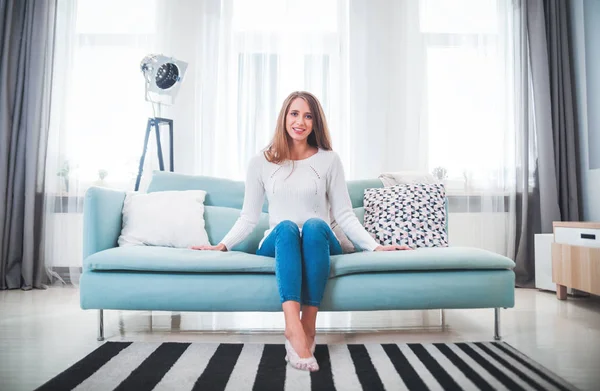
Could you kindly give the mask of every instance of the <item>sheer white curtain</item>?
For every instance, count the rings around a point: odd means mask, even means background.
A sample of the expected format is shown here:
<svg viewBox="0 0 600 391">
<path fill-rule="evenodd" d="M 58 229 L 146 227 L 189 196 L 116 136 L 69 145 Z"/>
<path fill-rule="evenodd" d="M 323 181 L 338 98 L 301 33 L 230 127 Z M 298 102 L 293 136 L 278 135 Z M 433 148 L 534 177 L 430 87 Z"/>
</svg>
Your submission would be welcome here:
<svg viewBox="0 0 600 391">
<path fill-rule="evenodd" d="M 515 150 L 521 127 L 515 120 L 516 96 L 522 92 L 516 88 L 515 73 L 519 71 L 519 63 L 514 60 L 519 44 L 515 22 L 519 12 L 512 0 L 420 0 L 416 1 L 351 1 L 349 24 L 351 124 L 347 135 L 353 139 L 351 154 L 354 158 L 349 163 L 353 177 L 373 177 L 382 172 L 412 171 L 441 173 L 449 195 L 449 229 L 451 245 L 476 246 L 512 256 L 514 252 L 514 237 L 516 162 Z"/>
<path fill-rule="evenodd" d="M 47 265 L 79 267 L 81 263 L 80 241 L 81 197 L 91 183 L 133 190 L 147 117 L 153 115 L 150 105 L 143 100 L 143 81 L 138 64 L 145 54 L 159 52 L 190 63 L 175 105 L 162 108 L 160 115 L 175 119 L 175 171 L 243 180 L 248 160 L 270 141 L 282 100 L 293 90 L 311 90 L 322 102 L 330 125 L 334 149 L 341 155 L 348 179 L 373 178 L 382 173 L 401 171 L 444 172 L 450 200 L 450 240 L 452 245 L 472 245 L 512 255 L 514 207 L 517 130 L 515 108 L 517 60 L 513 56 L 518 50 L 513 19 L 519 15 L 512 0 L 369 0 L 308 0 L 304 2 L 275 0 L 191 0 L 118 1 L 64 0 L 59 24 L 62 29 L 61 48 L 65 54 L 57 82 L 63 87 L 53 102 L 53 147 L 49 154 L 48 187 L 61 196 L 47 217 Z M 144 190 L 155 164 L 148 162 L 140 190 Z M 69 162 L 69 190 L 64 189 L 64 162 Z M 148 156 L 155 155 L 152 144 Z"/>
<path fill-rule="evenodd" d="M 46 211 L 44 226 L 44 256 L 47 270 L 53 281 L 78 282 L 82 260 L 83 196 L 91 185 L 133 190 L 147 118 L 152 115 L 152 108 L 144 100 L 144 87 L 139 65 L 143 56 L 155 49 L 157 33 L 157 5 L 156 1 L 136 0 L 129 1 L 59 0 L 57 13 L 56 46 L 46 172 Z M 155 166 L 151 160 L 147 165 L 147 171 Z"/>
<path fill-rule="evenodd" d="M 281 104 L 287 95 L 294 90 L 309 90 L 319 98 L 326 112 L 337 149 L 346 152 L 344 130 L 348 128 L 348 54 L 347 43 L 348 1 L 329 1 L 311 0 L 302 2 L 265 0 L 251 1 L 237 0 L 205 1 L 197 13 L 201 16 L 189 24 L 199 26 L 193 37 L 189 35 L 191 29 L 180 23 L 172 32 L 184 40 L 196 40 L 195 52 L 181 51 L 179 55 L 191 60 L 196 71 L 192 82 L 195 96 L 174 108 L 179 116 L 194 117 L 185 121 L 194 124 L 197 154 L 182 164 L 199 173 L 239 179 L 244 179 L 247 161 L 270 141 Z"/>
</svg>

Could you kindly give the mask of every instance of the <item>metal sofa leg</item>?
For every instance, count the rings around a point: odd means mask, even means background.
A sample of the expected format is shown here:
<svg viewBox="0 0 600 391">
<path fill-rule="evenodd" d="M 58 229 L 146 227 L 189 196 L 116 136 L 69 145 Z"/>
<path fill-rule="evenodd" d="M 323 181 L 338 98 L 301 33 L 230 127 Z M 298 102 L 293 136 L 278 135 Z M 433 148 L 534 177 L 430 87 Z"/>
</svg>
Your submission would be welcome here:
<svg viewBox="0 0 600 391">
<path fill-rule="evenodd" d="M 494 319 L 495 317 L 494 326 L 494 340 L 501 340 L 500 331 L 500 308 L 495 308 L 494 311 Z"/>
<path fill-rule="evenodd" d="M 103 311 L 104 310 L 100 309 L 98 315 L 98 334 L 97 341 L 104 341 L 104 328 L 103 315 Z"/>
</svg>

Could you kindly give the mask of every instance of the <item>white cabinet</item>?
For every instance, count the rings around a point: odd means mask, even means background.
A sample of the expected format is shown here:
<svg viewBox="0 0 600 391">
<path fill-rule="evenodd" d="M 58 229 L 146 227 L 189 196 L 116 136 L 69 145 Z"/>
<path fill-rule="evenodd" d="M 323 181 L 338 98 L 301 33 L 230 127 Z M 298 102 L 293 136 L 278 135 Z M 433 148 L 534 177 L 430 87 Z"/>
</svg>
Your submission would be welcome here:
<svg viewBox="0 0 600 391">
<path fill-rule="evenodd" d="M 535 237 L 534 249 L 535 253 L 535 288 L 553 291 L 556 291 L 556 285 L 552 280 L 552 253 L 551 248 L 554 241 L 554 234 L 536 234 Z"/>
</svg>

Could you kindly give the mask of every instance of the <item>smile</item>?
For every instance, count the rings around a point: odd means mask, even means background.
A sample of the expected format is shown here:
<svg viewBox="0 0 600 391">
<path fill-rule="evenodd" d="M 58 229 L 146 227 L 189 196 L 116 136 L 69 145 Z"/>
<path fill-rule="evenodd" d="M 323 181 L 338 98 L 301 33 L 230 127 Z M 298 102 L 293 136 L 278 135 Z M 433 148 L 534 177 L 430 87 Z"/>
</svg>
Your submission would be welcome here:
<svg viewBox="0 0 600 391">
<path fill-rule="evenodd" d="M 300 134 L 304 132 L 305 130 L 305 129 L 293 127 L 292 129 L 296 134 Z"/>
</svg>

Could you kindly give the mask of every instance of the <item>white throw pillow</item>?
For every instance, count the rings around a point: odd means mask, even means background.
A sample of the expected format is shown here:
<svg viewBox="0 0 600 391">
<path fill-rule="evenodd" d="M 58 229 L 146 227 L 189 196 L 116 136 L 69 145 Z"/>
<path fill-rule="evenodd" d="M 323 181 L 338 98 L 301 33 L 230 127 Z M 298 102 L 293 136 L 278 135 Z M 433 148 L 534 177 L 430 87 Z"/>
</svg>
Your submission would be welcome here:
<svg viewBox="0 0 600 391">
<path fill-rule="evenodd" d="M 378 178 L 381 180 L 385 187 L 390 187 L 395 185 L 404 184 L 431 184 L 440 183 L 440 181 L 435 179 L 432 175 L 426 172 L 418 171 L 404 171 L 400 172 L 392 172 L 382 173 Z"/>
<path fill-rule="evenodd" d="M 128 192 L 125 199 L 122 214 L 122 231 L 118 241 L 119 246 L 145 245 L 184 248 L 194 245 L 210 245 L 205 227 L 204 214 L 204 203 L 206 192 L 199 190 L 190 190 L 188 191 L 165 191 L 149 193 Z"/>
</svg>

